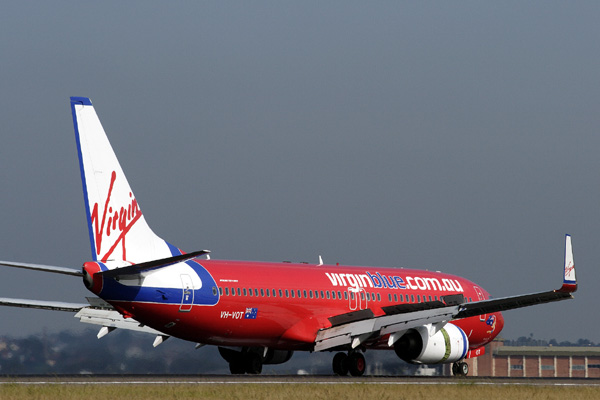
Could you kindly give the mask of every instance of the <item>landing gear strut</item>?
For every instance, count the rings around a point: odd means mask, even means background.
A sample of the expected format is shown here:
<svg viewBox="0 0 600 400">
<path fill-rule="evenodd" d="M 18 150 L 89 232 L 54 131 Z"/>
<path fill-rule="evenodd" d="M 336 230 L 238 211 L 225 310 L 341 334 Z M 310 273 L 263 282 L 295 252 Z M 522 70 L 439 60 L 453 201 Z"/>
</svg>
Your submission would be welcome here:
<svg viewBox="0 0 600 400">
<path fill-rule="evenodd" d="M 467 375 L 469 371 L 469 367 L 467 363 L 465 362 L 456 362 L 452 364 L 452 372 L 454 376 L 465 376 Z"/>
<path fill-rule="evenodd" d="M 334 358 L 332 363 L 333 371 L 336 375 L 342 376 L 346 376 L 348 372 L 353 376 L 362 376 L 364 373 L 366 368 L 366 364 L 364 356 L 361 352 L 357 351 L 352 351 L 347 354 L 340 352 L 335 354 Z"/>
</svg>

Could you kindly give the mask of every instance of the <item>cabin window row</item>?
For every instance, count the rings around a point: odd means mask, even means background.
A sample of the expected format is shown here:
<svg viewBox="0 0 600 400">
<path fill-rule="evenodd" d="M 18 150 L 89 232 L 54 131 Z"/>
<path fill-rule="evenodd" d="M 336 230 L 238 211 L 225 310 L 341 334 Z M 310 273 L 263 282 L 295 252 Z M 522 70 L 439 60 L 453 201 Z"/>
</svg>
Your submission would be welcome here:
<svg viewBox="0 0 600 400">
<path fill-rule="evenodd" d="M 344 300 L 348 300 L 349 295 L 353 301 L 355 298 L 355 292 L 341 291 L 327 291 L 291 289 L 271 289 L 219 287 L 219 294 L 222 296 L 240 296 L 263 297 L 298 298 Z M 388 298 L 389 302 L 396 303 L 417 303 L 430 301 L 438 301 L 438 296 L 414 295 L 393 294 L 389 293 Z M 361 300 L 376 301 L 381 301 L 381 297 L 379 293 L 361 291 L 360 296 Z M 465 300 L 471 302 L 471 297 Z"/>
<path fill-rule="evenodd" d="M 436 294 L 435 296 L 427 295 L 429 296 L 423 295 L 421 299 L 421 294 L 416 296 L 412 294 L 410 295 L 406 294 L 406 302 L 415 303 L 415 298 L 417 303 L 420 303 L 421 301 L 425 302 L 438 301 L 438 297 Z M 393 294 L 389 293 L 388 296 L 388 301 L 396 303 L 401 303 L 405 302 L 403 294 Z M 469 298 L 465 298 L 465 301 L 472 302 L 472 300 L 469 296 Z"/>
</svg>

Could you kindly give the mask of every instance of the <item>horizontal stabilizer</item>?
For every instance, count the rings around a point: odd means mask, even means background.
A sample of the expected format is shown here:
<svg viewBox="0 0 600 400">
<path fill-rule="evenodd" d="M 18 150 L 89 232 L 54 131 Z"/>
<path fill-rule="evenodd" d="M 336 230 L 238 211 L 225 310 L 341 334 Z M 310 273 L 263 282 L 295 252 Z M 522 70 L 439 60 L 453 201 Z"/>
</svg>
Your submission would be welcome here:
<svg viewBox="0 0 600 400">
<path fill-rule="evenodd" d="M 49 301 L 42 301 L 26 299 L 0 298 L 0 306 L 7 306 L 29 308 L 33 308 L 58 311 L 77 312 L 84 308 L 89 307 L 89 304 L 69 303 L 65 302 Z"/>
<path fill-rule="evenodd" d="M 145 271 L 161 268 L 182 262 L 188 261 L 210 252 L 208 249 L 194 252 L 157 260 L 137 264 L 133 265 L 100 272 L 101 276 L 115 278 L 113 277 L 138 274 Z"/>
<path fill-rule="evenodd" d="M 16 262 L 0 261 L 0 265 L 17 268 L 20 268 L 47 272 L 63 274 L 75 276 L 82 277 L 83 275 L 81 270 L 63 267 L 44 265 L 39 264 L 21 263 Z"/>
</svg>

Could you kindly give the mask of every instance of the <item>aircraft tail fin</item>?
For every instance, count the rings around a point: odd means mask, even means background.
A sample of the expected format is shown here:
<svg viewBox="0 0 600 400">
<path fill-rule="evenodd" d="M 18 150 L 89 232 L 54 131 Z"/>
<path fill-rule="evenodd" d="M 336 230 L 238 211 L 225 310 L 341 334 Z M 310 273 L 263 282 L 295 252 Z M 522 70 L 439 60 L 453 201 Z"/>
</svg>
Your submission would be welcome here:
<svg viewBox="0 0 600 400">
<path fill-rule="evenodd" d="M 156 235 L 147 224 L 136 199 L 124 174 L 97 115 L 90 99 L 85 97 L 71 97 L 71 107 L 78 152 L 92 255 L 94 261 L 124 261 L 135 264 L 180 255 L 181 251 Z"/>
</svg>

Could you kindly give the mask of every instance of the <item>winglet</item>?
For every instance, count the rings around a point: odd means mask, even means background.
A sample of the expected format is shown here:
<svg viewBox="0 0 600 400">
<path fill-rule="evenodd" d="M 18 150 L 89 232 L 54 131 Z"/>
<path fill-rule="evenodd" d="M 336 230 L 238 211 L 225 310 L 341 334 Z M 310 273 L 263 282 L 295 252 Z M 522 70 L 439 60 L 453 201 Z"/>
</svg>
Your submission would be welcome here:
<svg viewBox="0 0 600 400">
<path fill-rule="evenodd" d="M 565 254 L 564 273 L 563 286 L 557 291 L 571 293 L 577 291 L 577 285 L 575 269 L 572 246 L 571 240 L 571 236 L 567 234 L 565 241 Z"/>
</svg>

